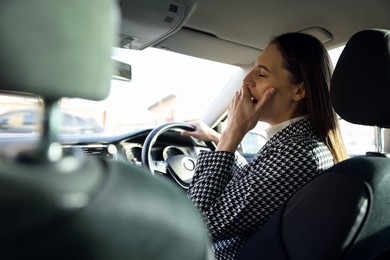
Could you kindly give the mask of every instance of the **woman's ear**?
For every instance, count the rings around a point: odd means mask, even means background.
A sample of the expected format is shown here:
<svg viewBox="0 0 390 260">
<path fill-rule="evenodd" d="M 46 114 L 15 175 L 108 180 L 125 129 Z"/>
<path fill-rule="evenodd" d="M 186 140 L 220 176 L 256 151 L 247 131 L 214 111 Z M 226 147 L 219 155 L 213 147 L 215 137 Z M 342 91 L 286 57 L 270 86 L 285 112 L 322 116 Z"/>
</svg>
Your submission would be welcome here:
<svg viewBox="0 0 390 260">
<path fill-rule="evenodd" d="M 292 99 L 295 101 L 299 101 L 305 98 L 306 97 L 305 86 L 303 82 L 295 86 L 295 88 Z"/>
</svg>

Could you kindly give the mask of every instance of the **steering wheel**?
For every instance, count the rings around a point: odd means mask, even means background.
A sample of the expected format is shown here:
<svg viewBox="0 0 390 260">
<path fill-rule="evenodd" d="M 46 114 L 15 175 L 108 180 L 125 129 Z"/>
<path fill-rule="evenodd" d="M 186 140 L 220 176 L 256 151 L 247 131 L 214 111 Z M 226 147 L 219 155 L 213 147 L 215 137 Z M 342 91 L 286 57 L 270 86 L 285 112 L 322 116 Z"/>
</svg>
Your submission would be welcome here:
<svg viewBox="0 0 390 260">
<path fill-rule="evenodd" d="M 153 175 L 156 171 L 164 173 L 168 170 L 177 183 L 183 188 L 188 189 L 190 183 L 194 174 L 196 159 L 192 156 L 181 154 L 183 155 L 177 155 L 171 156 L 164 161 L 156 161 L 152 158 L 151 151 L 153 146 L 156 142 L 157 138 L 162 134 L 172 129 L 178 129 L 190 131 L 194 131 L 195 127 L 189 123 L 181 122 L 170 122 L 159 126 L 153 129 L 149 134 L 145 140 L 142 150 L 141 158 L 143 166 L 149 169 Z M 206 144 L 211 150 L 215 150 L 215 145 L 211 142 L 206 142 Z"/>
</svg>

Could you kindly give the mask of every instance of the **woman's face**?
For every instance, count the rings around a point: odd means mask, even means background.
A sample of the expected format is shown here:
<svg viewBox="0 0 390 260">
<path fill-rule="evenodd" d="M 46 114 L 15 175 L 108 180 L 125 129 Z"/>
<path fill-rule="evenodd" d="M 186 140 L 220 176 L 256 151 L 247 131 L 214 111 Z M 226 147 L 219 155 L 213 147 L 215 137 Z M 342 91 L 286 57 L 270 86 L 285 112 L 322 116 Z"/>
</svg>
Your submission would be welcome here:
<svg viewBox="0 0 390 260">
<path fill-rule="evenodd" d="M 284 61 L 281 52 L 275 44 L 269 44 L 265 50 L 260 55 L 257 59 L 254 67 L 243 80 L 243 84 L 247 86 L 251 95 L 254 100 L 260 100 L 263 95 L 268 89 L 272 87 L 276 88 L 276 94 L 265 104 L 263 112 L 259 121 L 263 121 L 273 125 L 280 123 L 294 117 L 299 116 L 298 111 L 299 103 L 305 96 L 303 83 L 298 84 L 294 84 L 290 81 L 291 75 L 289 71 L 284 67 Z"/>
</svg>

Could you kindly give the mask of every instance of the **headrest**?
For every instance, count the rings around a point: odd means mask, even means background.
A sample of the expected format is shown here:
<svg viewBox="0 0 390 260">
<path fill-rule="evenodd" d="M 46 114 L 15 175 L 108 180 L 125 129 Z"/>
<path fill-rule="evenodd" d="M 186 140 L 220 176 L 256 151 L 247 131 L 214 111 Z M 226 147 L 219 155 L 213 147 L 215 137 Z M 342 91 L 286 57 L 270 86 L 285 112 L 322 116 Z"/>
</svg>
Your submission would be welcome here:
<svg viewBox="0 0 390 260">
<path fill-rule="evenodd" d="M 32 1 L 18 0 L 0 0 L 0 89 L 14 91 L 33 93 L 47 98 L 76 97 L 97 100 L 105 98 L 109 93 L 112 71 L 111 48 L 115 46 L 118 26 L 118 12 L 116 4 L 111 0 L 36 0 Z"/>
<path fill-rule="evenodd" d="M 359 32 L 352 36 L 346 45 L 339 59 L 335 68 L 331 83 L 331 97 L 334 108 L 340 117 L 352 123 L 390 128 L 390 111 L 389 107 L 390 87 L 390 30 L 385 30 L 373 29 Z"/>
</svg>

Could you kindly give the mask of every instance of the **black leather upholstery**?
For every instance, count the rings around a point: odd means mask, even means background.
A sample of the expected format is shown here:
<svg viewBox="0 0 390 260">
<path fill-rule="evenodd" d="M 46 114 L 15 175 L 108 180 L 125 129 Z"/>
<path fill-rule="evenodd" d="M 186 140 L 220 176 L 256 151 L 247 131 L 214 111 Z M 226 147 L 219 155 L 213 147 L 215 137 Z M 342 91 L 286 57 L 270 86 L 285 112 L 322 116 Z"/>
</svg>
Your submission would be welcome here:
<svg viewBox="0 0 390 260">
<path fill-rule="evenodd" d="M 295 259 L 299 260 L 314 259 L 390 259 L 390 160 L 385 154 L 373 153 L 377 156 L 364 156 L 351 158 L 335 165 L 310 182 L 292 196 L 246 244 L 239 253 L 236 259 L 244 260 L 257 259 Z M 390 126 L 390 110 L 388 106 L 388 99 L 390 95 L 390 50 L 389 31 L 383 30 L 368 30 L 356 33 L 347 44 L 340 58 L 335 70 L 331 85 L 331 95 L 336 111 L 347 120 L 356 123 L 367 125 Z"/>
<path fill-rule="evenodd" d="M 112 161 L 106 161 L 93 158 L 86 159 L 70 155 L 58 158 L 49 155 L 56 147 L 56 101 L 62 97 L 79 97 L 99 100 L 108 95 L 112 69 L 111 49 L 117 36 L 116 28 L 118 11 L 114 0 L 37 0 L 33 1 L 15 0 L 2 0 L 0 4 L 0 85 L 1 89 L 38 94 L 45 100 L 44 134 L 37 149 L 12 157 L 0 156 L 0 259 L 81 259 L 85 260 L 154 259 L 178 260 L 189 259 L 211 259 L 210 242 L 200 215 L 181 189 L 172 183 L 151 175 L 149 171 Z"/>
<path fill-rule="evenodd" d="M 140 169 L 121 164 L 90 159 L 79 161 L 80 166 L 77 170 L 63 171 L 49 165 L 33 166 L 1 164 L 0 171 L 0 227 L 2 231 L 0 237 L 0 259 L 130 259 L 211 259 L 208 250 L 209 241 L 197 212 L 187 200 L 184 194 L 170 183 L 155 177 Z"/>
<path fill-rule="evenodd" d="M 366 125 L 384 127 L 390 127 L 390 110 L 388 106 L 390 91 L 390 31 L 384 30 L 366 30 L 356 34 L 349 40 L 340 57 L 336 65 L 331 84 L 331 96 L 333 105 L 338 114 L 344 119 L 352 123 Z"/>
</svg>

